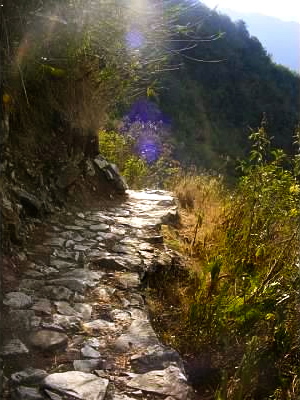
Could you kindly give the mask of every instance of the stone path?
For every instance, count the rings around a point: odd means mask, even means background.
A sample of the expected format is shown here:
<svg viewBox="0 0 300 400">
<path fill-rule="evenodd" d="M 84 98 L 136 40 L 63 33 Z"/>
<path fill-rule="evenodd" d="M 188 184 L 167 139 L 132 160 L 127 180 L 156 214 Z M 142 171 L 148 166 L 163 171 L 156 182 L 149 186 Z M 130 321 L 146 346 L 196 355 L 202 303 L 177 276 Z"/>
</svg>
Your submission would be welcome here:
<svg viewBox="0 0 300 400">
<path fill-rule="evenodd" d="M 135 192 L 129 191 L 127 201 L 120 206 L 100 211 L 90 210 L 74 214 L 69 213 L 58 221 L 47 225 L 40 242 L 27 250 L 27 266 L 17 291 L 6 294 L 4 298 L 5 312 L 4 332 L 6 339 L 1 350 L 4 367 L 4 398 L 22 400 L 64 400 L 68 399 L 97 400 L 141 400 L 146 399 L 183 400 L 190 399 L 191 394 L 178 353 L 160 343 L 151 325 L 141 289 L 141 282 L 146 272 L 172 262 L 172 255 L 165 249 L 160 231 L 161 223 L 171 223 L 176 220 L 177 212 L 174 200 L 168 193 L 159 191 Z"/>
</svg>

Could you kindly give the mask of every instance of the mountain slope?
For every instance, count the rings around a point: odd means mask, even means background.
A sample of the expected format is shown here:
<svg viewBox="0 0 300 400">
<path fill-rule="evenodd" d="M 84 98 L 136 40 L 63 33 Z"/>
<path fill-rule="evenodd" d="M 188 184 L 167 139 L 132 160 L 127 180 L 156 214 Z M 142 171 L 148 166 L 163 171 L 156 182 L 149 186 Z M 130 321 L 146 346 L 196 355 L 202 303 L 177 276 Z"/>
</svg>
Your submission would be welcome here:
<svg viewBox="0 0 300 400">
<path fill-rule="evenodd" d="M 179 71 L 168 74 L 164 81 L 165 90 L 162 94 L 161 105 L 165 112 L 172 118 L 178 157 L 188 164 L 192 163 L 210 168 L 218 168 L 227 167 L 233 160 L 244 155 L 249 146 L 248 137 L 252 129 L 257 129 L 265 112 L 269 125 L 268 129 L 271 136 L 274 136 L 274 145 L 281 147 L 288 151 L 292 150 L 292 138 L 295 127 L 299 119 L 300 99 L 299 92 L 300 80 L 298 75 L 279 65 L 274 64 L 257 38 L 251 37 L 243 21 L 233 23 L 229 17 L 210 10 L 200 3 L 197 9 L 193 8 L 189 14 L 185 13 L 177 23 L 193 26 L 193 33 L 203 38 L 208 38 L 217 33 L 222 33 L 218 40 L 200 42 L 197 47 L 182 53 L 181 59 L 183 66 Z"/>
<path fill-rule="evenodd" d="M 251 35 L 256 36 L 261 42 L 271 56 L 274 62 L 284 65 L 295 71 L 300 72 L 300 24 L 292 21 L 288 22 L 280 20 L 280 19 L 255 13 L 243 13 L 228 9 L 219 9 L 223 12 L 228 15 L 234 20 L 244 20 Z"/>
</svg>

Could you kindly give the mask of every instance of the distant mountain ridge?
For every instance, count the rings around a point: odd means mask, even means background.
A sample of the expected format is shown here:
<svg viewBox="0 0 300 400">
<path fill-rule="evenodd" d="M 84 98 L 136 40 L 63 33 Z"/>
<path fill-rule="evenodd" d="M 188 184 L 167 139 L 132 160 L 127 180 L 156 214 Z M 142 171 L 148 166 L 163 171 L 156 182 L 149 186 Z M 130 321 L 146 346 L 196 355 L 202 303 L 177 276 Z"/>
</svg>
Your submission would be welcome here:
<svg viewBox="0 0 300 400">
<path fill-rule="evenodd" d="M 293 21 L 283 21 L 277 18 L 256 13 L 248 13 L 240 12 L 225 8 L 218 8 L 218 11 L 226 14 L 236 21 L 242 19 L 246 24 L 251 35 L 257 37 L 270 55 L 271 55 L 274 62 L 285 66 L 296 72 L 300 73 L 300 24 Z"/>
</svg>

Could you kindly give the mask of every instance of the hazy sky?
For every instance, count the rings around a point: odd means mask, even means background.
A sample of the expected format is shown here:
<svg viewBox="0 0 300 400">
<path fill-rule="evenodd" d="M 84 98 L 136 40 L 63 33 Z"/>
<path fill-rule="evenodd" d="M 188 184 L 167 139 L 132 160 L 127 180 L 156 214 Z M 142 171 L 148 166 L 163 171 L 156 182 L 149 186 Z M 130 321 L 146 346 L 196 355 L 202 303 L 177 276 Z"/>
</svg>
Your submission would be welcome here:
<svg viewBox="0 0 300 400">
<path fill-rule="evenodd" d="M 220 8 L 229 8 L 233 10 L 245 12 L 253 12 L 276 17 L 283 20 L 300 22 L 300 1 L 298 0 L 245 0 L 200 0 L 209 7 L 213 9 L 216 5 Z"/>
</svg>

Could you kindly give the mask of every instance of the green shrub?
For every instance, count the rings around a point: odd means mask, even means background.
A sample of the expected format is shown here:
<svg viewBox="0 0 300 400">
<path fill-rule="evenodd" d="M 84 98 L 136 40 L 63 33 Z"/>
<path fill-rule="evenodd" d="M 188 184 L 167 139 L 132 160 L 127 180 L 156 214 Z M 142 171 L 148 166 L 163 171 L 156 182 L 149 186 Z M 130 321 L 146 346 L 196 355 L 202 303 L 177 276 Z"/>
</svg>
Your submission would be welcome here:
<svg viewBox="0 0 300 400">
<path fill-rule="evenodd" d="M 177 292 L 181 303 L 178 313 L 180 320 L 185 322 L 184 329 L 177 328 L 175 343 L 181 351 L 201 358 L 203 353 L 211 354 L 212 366 L 223 371 L 224 379 L 219 382 L 219 389 L 215 390 L 215 398 L 219 400 L 265 399 L 296 400 L 300 395 L 300 356 L 299 321 L 300 317 L 299 298 L 300 187 L 298 179 L 299 154 L 292 161 L 280 150 L 271 150 L 264 124 L 257 132 L 251 135 L 252 151 L 248 160 L 242 164 L 243 176 L 229 197 L 219 188 L 221 184 L 210 179 L 191 177 L 182 181 L 177 190 L 183 210 L 184 221 L 194 221 L 194 228 L 184 240 L 189 242 L 188 255 L 194 255 L 189 264 L 194 271 L 198 259 L 199 280 L 192 278 Z M 209 203 L 223 205 L 217 219 L 206 218 Z M 208 221 L 210 234 L 208 240 Z M 185 236 L 188 231 L 183 227 Z M 197 180 L 200 186 L 197 190 Z"/>
</svg>

